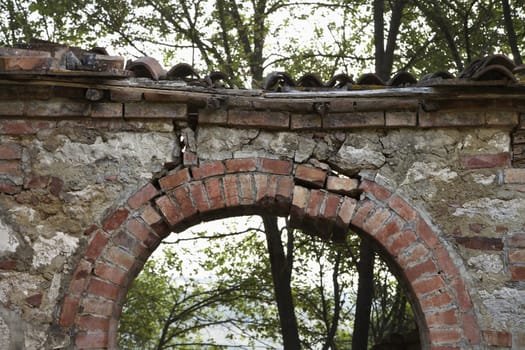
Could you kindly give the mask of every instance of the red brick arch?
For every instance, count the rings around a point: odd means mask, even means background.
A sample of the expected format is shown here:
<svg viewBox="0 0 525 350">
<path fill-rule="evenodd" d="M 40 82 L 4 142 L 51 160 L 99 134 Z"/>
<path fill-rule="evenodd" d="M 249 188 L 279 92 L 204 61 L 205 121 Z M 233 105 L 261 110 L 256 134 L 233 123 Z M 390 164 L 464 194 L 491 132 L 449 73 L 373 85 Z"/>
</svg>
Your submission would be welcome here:
<svg viewBox="0 0 525 350">
<path fill-rule="evenodd" d="M 364 193 L 359 200 L 352 198 L 349 192 L 328 184 L 326 170 L 300 165 L 296 166 L 290 161 L 261 158 L 251 158 L 209 162 L 197 167 L 181 169 L 141 188 L 129 200 L 106 217 L 92 233 L 88 244 L 72 275 L 59 315 L 59 326 L 69 330 L 77 349 L 103 348 L 116 349 L 118 319 L 127 290 L 149 256 L 170 232 L 179 232 L 201 221 L 247 214 L 272 214 L 289 217 L 292 225 L 317 234 L 330 229 L 336 239 L 351 229 L 372 236 L 390 260 L 394 262 L 401 276 L 411 291 L 424 347 L 432 349 L 463 349 L 480 343 L 480 332 L 469 295 L 456 265 L 438 234 L 422 215 L 399 196 L 371 181 L 363 180 L 359 186 Z"/>
</svg>

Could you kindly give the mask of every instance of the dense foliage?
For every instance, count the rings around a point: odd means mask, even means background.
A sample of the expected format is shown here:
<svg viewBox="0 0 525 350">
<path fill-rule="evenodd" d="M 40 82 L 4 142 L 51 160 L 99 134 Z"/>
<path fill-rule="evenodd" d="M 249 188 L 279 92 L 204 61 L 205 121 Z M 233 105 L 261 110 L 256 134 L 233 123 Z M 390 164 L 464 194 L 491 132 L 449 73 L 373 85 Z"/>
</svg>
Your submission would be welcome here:
<svg viewBox="0 0 525 350">
<path fill-rule="evenodd" d="M 5 15 L 0 18 L 0 44 L 11 44 L 36 38 L 60 42 L 98 46 L 109 45 L 123 54 L 162 56 L 168 65 L 187 61 L 204 70 L 220 70 L 233 77 L 237 84 L 260 84 L 264 75 L 273 70 L 284 69 L 295 75 L 311 71 L 320 73 L 324 79 L 339 71 L 354 75 L 374 70 L 385 79 L 399 70 L 409 70 L 419 74 L 440 70 L 450 70 L 456 74 L 475 57 L 495 53 L 512 54 L 517 64 L 521 64 L 521 53 L 525 44 L 525 0 L 356 0 L 299 1 L 281 0 L 193 0 L 189 1 L 157 0 L 2 0 L 0 9 Z"/>
<path fill-rule="evenodd" d="M 120 344 L 123 349 L 164 349 L 203 346 L 237 346 L 243 348 L 281 348 L 282 340 L 273 290 L 269 256 L 265 252 L 265 233 L 257 228 L 240 231 L 231 225 L 217 232 L 204 231 L 175 236 L 170 244 L 165 244 L 162 258 L 150 259 L 129 292 L 120 324 Z M 346 349 L 351 345 L 357 287 L 357 269 L 360 241 L 357 235 L 349 235 L 347 241 L 337 245 L 284 227 L 281 234 L 288 243 L 288 236 L 293 234 L 293 267 L 291 285 L 301 344 L 304 349 Z M 389 334 L 407 332 L 416 328 L 411 308 L 402 289 L 381 259 L 376 259 L 369 344 L 376 344 Z"/>
</svg>

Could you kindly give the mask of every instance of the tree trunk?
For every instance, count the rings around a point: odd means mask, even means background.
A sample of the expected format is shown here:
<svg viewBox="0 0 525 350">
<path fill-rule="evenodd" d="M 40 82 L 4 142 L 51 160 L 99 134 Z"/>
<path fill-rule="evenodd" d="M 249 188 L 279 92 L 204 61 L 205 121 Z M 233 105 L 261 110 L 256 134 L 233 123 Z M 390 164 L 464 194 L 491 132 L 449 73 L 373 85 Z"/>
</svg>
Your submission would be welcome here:
<svg viewBox="0 0 525 350">
<path fill-rule="evenodd" d="M 502 4 L 504 17 L 504 21 L 509 43 L 514 59 L 515 65 L 519 65 L 523 64 L 522 58 L 518 46 L 516 34 L 514 28 L 509 0 L 502 0 Z"/>
<path fill-rule="evenodd" d="M 371 240 L 369 237 L 362 237 L 360 245 L 360 258 L 358 266 L 358 272 L 359 276 L 358 281 L 358 288 L 356 304 L 356 309 L 353 334 L 352 339 L 352 350 L 366 350 L 368 345 L 368 338 L 370 319 L 371 308 L 373 296 L 374 276 L 374 253 Z"/>
<path fill-rule="evenodd" d="M 275 298 L 278 309 L 284 348 L 286 350 L 296 350 L 300 349 L 300 343 L 297 323 L 295 314 L 290 282 L 291 282 L 291 272 L 292 264 L 291 247 L 293 238 L 289 237 L 288 244 L 288 256 L 285 255 L 281 238 L 281 234 L 277 225 L 277 218 L 274 216 L 263 216 L 263 220 L 266 236 L 275 294 Z"/>
<path fill-rule="evenodd" d="M 375 72 L 381 79 L 386 80 L 390 77 L 385 76 L 384 67 L 385 60 L 384 37 L 384 0 L 374 0 L 373 6 L 374 26 L 374 34 L 375 56 Z"/>
</svg>

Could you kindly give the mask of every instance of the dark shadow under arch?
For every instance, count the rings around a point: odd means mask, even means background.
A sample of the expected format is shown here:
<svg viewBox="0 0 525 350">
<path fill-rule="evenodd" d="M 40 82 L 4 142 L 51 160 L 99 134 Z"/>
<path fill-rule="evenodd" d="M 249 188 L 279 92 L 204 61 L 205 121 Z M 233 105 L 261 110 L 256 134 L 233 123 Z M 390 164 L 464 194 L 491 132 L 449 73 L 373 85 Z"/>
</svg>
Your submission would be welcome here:
<svg viewBox="0 0 525 350">
<path fill-rule="evenodd" d="M 292 226 L 312 234 L 329 230 L 334 234 L 329 239 L 339 239 L 350 230 L 373 237 L 383 257 L 393 268 L 399 280 L 407 286 L 419 326 L 423 349 L 460 349 L 480 343 L 480 332 L 471 301 L 458 269 L 451 258 L 447 247 L 428 221 L 402 198 L 374 182 L 363 180 L 360 185 L 363 194 L 359 200 L 344 191 L 330 191 L 326 186 L 326 182 L 310 181 L 290 161 L 261 158 L 250 158 L 210 162 L 196 168 L 184 168 L 142 188 L 97 225 L 98 229 L 92 233 L 87 247 L 72 274 L 57 321 L 59 326 L 72 334 L 72 341 L 77 349 L 116 348 L 118 321 L 127 290 L 149 256 L 170 232 L 179 232 L 202 221 L 248 214 L 268 214 L 289 217 Z"/>
</svg>

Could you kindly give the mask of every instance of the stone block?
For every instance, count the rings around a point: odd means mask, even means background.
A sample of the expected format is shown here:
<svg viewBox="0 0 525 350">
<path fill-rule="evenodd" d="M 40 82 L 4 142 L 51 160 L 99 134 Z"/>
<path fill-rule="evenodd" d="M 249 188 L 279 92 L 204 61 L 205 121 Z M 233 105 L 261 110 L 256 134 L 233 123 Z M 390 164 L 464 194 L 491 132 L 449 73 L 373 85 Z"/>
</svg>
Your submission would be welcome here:
<svg viewBox="0 0 525 350">
<path fill-rule="evenodd" d="M 326 186 L 327 190 L 333 192 L 345 195 L 353 196 L 357 195 L 358 191 L 359 184 L 359 180 L 351 178 L 346 178 L 335 176 L 328 176 Z"/>
</svg>

